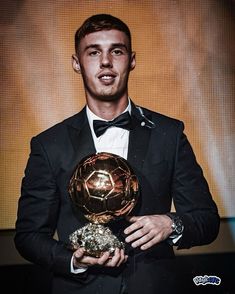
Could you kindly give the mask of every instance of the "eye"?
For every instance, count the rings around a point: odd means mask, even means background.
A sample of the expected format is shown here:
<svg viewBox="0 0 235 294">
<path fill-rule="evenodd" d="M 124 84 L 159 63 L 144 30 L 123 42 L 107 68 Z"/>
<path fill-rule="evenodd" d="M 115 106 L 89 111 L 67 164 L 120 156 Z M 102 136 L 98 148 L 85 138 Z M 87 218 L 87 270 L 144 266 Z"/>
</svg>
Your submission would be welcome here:
<svg viewBox="0 0 235 294">
<path fill-rule="evenodd" d="M 124 52 L 120 49 L 114 49 L 112 52 L 113 55 L 122 55 L 123 53 Z"/>
<path fill-rule="evenodd" d="M 101 53 L 97 50 L 93 50 L 89 52 L 89 55 L 92 56 L 97 56 Z"/>
</svg>

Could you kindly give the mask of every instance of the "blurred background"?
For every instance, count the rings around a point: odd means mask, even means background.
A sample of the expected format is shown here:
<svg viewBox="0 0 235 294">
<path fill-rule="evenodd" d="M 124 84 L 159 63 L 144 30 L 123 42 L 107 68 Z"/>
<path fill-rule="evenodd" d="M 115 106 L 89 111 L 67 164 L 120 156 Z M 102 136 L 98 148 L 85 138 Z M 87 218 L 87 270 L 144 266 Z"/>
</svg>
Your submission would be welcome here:
<svg viewBox="0 0 235 294">
<path fill-rule="evenodd" d="M 77 29 L 88 16 L 99 13 L 109 13 L 120 18 L 127 23 L 132 33 L 133 49 L 137 55 L 137 66 L 130 76 L 129 91 L 130 97 L 135 103 L 164 114 L 185 121 L 185 132 L 191 143 L 209 184 L 214 199 L 218 206 L 221 219 L 220 233 L 216 241 L 209 245 L 175 253 L 178 259 L 190 261 L 191 276 L 198 272 L 208 274 L 218 268 L 218 274 L 223 276 L 221 287 L 208 286 L 206 290 L 211 289 L 212 293 L 235 293 L 234 287 L 230 281 L 231 269 L 226 271 L 225 261 L 234 266 L 235 236 L 235 61 L 235 2 L 231 0 L 190 0 L 140 1 L 56 0 L 41 1 L 31 0 L 2 0 L 0 4 L 0 24 L 1 28 L 0 59 L 1 72 L 0 81 L 0 166 L 0 267 L 5 274 L 6 281 L 14 269 L 19 277 L 17 267 L 23 268 L 21 280 L 25 279 L 25 268 L 31 278 L 24 283 L 31 285 L 21 293 L 32 293 L 31 284 L 40 271 L 41 278 L 45 277 L 44 282 L 35 283 L 47 287 L 48 275 L 30 265 L 17 254 L 12 241 L 21 182 L 29 153 L 29 144 L 31 137 L 81 110 L 85 103 L 84 92 L 81 77 L 71 69 L 71 56 L 74 52 L 74 35 Z M 206 265 L 210 268 L 202 268 L 202 264 Z"/>
</svg>

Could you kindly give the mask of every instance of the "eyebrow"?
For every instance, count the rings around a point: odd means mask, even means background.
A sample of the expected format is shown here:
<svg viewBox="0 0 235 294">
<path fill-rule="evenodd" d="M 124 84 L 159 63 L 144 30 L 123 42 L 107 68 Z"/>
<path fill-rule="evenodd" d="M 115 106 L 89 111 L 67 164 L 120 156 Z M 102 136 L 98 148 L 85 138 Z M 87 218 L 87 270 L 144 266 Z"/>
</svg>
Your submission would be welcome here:
<svg viewBox="0 0 235 294">
<path fill-rule="evenodd" d="M 122 43 L 112 43 L 111 46 L 111 48 L 124 48 L 127 52 L 128 50 L 128 49 L 126 45 Z M 100 48 L 100 45 L 98 44 L 91 44 L 87 46 L 86 46 L 84 50 L 85 51 L 91 48 L 98 49 Z"/>
</svg>

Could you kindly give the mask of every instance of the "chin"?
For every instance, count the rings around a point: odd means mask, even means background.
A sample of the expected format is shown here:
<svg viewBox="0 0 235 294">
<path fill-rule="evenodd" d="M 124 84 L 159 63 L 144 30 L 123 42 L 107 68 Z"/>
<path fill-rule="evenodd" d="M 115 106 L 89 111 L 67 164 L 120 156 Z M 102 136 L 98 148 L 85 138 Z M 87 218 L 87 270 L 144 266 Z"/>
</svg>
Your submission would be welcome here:
<svg viewBox="0 0 235 294">
<path fill-rule="evenodd" d="M 114 93 L 110 93 L 105 92 L 101 93 L 97 95 L 95 95 L 95 98 L 100 101 L 116 101 L 120 99 L 123 95 L 123 92 Z"/>
<path fill-rule="evenodd" d="M 108 101 L 106 102 L 111 101 L 109 102 L 114 101 L 115 101 L 119 99 L 121 97 L 118 95 L 99 95 L 101 96 L 97 96 L 97 100 L 104 101 Z"/>
</svg>

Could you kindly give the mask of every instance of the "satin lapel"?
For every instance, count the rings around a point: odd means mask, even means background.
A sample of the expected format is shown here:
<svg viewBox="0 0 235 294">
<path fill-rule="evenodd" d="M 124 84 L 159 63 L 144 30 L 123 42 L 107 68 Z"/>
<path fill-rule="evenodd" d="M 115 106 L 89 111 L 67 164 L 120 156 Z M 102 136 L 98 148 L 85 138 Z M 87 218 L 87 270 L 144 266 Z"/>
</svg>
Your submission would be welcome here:
<svg viewBox="0 0 235 294">
<path fill-rule="evenodd" d="M 89 125 L 86 115 L 85 108 L 77 115 L 77 116 L 73 123 L 74 124 L 68 125 L 68 129 L 73 147 L 76 154 L 77 159 L 78 163 L 81 159 L 90 154 L 96 153 L 96 151 L 92 137 L 91 131 Z"/>
<path fill-rule="evenodd" d="M 150 138 L 151 130 L 152 129 L 145 127 L 147 126 L 141 126 L 141 122 L 143 122 L 143 120 L 138 111 L 133 103 L 132 104 L 132 112 L 133 128 L 130 132 L 129 140 L 128 157 L 127 156 L 128 161 L 133 168 L 137 168 L 138 170 L 142 169 L 144 163 L 148 148 Z"/>
</svg>

